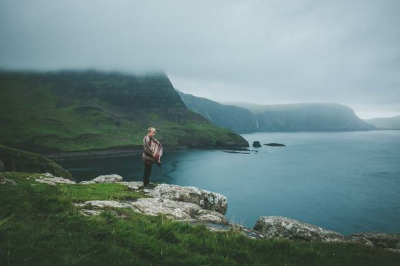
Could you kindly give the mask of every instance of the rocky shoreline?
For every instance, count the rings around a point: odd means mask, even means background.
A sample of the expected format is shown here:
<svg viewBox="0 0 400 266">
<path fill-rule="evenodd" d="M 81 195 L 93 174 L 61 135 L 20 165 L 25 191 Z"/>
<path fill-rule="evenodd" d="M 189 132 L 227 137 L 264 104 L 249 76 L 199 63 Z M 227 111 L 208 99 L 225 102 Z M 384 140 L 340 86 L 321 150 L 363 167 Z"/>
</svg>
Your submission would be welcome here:
<svg viewBox="0 0 400 266">
<path fill-rule="evenodd" d="M 87 216 L 99 215 L 104 209 L 121 208 L 128 208 L 140 214 L 157 216 L 162 215 L 167 218 L 192 224 L 204 224 L 212 231 L 221 232 L 235 230 L 253 239 L 263 239 L 282 238 L 292 240 L 301 241 L 355 243 L 378 248 L 383 248 L 400 254 L 400 234 L 390 234 L 373 232 L 352 234 L 348 236 L 297 220 L 278 216 L 260 216 L 253 229 L 229 222 L 225 216 L 228 205 L 226 197 L 217 193 L 193 187 L 188 187 L 166 184 L 159 184 L 153 189 L 144 189 L 142 182 L 133 181 L 129 182 L 124 182 L 122 177 L 116 174 L 100 176 L 90 181 L 83 181 L 79 183 L 60 177 L 56 177 L 51 174 L 47 173 L 34 180 L 38 182 L 53 185 L 59 184 L 82 185 L 98 183 L 118 183 L 128 187 L 131 191 L 142 192 L 146 197 L 122 202 L 105 200 L 92 200 L 74 204 L 81 214 Z"/>
</svg>

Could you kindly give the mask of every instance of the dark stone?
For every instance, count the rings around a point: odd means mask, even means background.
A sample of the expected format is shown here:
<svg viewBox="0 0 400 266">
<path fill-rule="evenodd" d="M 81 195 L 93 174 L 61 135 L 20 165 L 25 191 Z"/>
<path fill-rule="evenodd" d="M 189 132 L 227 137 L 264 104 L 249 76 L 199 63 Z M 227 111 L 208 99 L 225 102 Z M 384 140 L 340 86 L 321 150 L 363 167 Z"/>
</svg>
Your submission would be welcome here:
<svg viewBox="0 0 400 266">
<path fill-rule="evenodd" d="M 357 234 L 351 234 L 350 237 L 355 238 L 363 238 L 368 240 L 372 242 L 374 246 L 374 247 L 387 248 L 396 249 L 400 249 L 400 234 L 396 234 L 376 233 L 359 233 Z"/>
<path fill-rule="evenodd" d="M 286 146 L 286 145 L 278 143 L 270 143 L 266 144 L 263 144 L 267 146 L 278 147 Z"/>
<path fill-rule="evenodd" d="M 257 148 L 260 147 L 261 147 L 261 145 L 259 141 L 254 141 L 253 143 L 253 147 Z"/>
<path fill-rule="evenodd" d="M 71 174 L 67 170 L 63 169 L 60 165 L 49 159 L 38 154 L 28 152 L 21 150 L 9 148 L 0 144 L 0 152 L 1 160 L 4 166 L 4 171 L 22 172 L 31 173 L 50 173 L 55 176 L 62 177 L 75 181 Z"/>
<path fill-rule="evenodd" d="M 4 171 L 5 167 L 4 168 L 4 164 L 0 159 L 0 172 Z"/>
</svg>

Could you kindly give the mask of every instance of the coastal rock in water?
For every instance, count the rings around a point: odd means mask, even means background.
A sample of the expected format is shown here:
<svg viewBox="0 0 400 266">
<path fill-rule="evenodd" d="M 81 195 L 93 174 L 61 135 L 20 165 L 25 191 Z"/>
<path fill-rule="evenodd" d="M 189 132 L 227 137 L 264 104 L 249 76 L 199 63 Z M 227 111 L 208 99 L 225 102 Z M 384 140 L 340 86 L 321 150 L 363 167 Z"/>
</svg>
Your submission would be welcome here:
<svg viewBox="0 0 400 266">
<path fill-rule="evenodd" d="M 253 143 L 253 147 L 257 148 L 262 147 L 259 141 L 254 141 Z"/>
<path fill-rule="evenodd" d="M 270 238 L 284 238 L 294 240 L 312 241 L 333 242 L 340 242 L 344 241 L 344 236 L 336 232 L 324 229 L 320 227 L 299 221 L 294 219 L 290 219 L 285 217 L 275 216 L 265 216 L 258 219 L 254 227 L 254 230 L 261 232 L 265 237 Z"/>
<path fill-rule="evenodd" d="M 152 190 L 148 191 L 148 195 L 155 197 L 155 198 L 168 199 L 175 201 L 187 202 L 196 204 L 204 209 L 209 210 L 216 211 L 222 214 L 225 214 L 227 210 L 227 201 L 226 197 L 220 194 L 201 189 L 194 187 L 185 187 L 174 185 L 165 184 L 161 184 L 156 187 Z"/>
<path fill-rule="evenodd" d="M 357 234 L 352 234 L 348 237 L 354 239 L 365 239 L 371 242 L 372 242 L 373 246 L 376 247 L 393 249 L 400 250 L 400 234 L 396 234 L 376 233 L 359 233 Z"/>
<path fill-rule="evenodd" d="M 36 181 L 41 183 L 45 183 L 51 185 L 56 185 L 56 183 L 63 184 L 76 184 L 76 182 L 70 180 L 62 177 L 56 177 L 54 176 L 50 173 L 46 173 L 37 178 L 35 178 Z"/>
<path fill-rule="evenodd" d="M 0 172 L 4 171 L 5 167 L 4 168 L 4 164 L 0 159 Z"/>
<path fill-rule="evenodd" d="M 267 146 L 277 147 L 281 147 L 286 146 L 286 145 L 278 143 L 270 143 L 266 144 L 263 144 Z"/>
<path fill-rule="evenodd" d="M 83 181 L 79 183 L 81 184 L 85 184 L 102 183 L 113 183 L 120 182 L 124 179 L 119 175 L 115 174 L 110 174 L 112 175 L 102 175 L 97 177 L 90 181 Z"/>
<path fill-rule="evenodd" d="M 13 185 L 17 185 L 15 181 L 12 180 L 7 178 L 0 174 L 0 184 L 6 184 Z"/>
</svg>

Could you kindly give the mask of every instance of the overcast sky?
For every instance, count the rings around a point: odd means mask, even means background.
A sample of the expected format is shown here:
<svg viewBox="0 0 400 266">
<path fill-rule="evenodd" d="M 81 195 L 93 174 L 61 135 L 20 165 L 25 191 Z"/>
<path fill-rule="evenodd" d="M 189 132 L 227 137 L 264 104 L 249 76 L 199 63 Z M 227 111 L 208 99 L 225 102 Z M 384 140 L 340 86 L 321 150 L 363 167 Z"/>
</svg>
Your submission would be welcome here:
<svg viewBox="0 0 400 266">
<path fill-rule="evenodd" d="M 118 70 L 132 72 L 162 70 L 167 73 L 175 87 L 181 91 L 221 102 L 249 102 L 261 104 L 297 103 L 306 102 L 335 102 L 349 105 L 362 118 L 400 115 L 400 0 L 394 0 L 317 0 L 223 1 L 124 0 L 0 0 L 0 68 L 44 70 L 96 68 L 102 70 Z"/>
</svg>

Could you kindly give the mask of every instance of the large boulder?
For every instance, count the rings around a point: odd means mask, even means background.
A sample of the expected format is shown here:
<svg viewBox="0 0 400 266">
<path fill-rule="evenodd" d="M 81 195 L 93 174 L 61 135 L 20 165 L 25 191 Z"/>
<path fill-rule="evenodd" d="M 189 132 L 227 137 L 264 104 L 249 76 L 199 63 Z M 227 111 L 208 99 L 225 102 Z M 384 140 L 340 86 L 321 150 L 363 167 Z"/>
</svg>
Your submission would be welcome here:
<svg viewBox="0 0 400 266">
<path fill-rule="evenodd" d="M 177 201 L 193 203 L 198 205 L 204 209 L 209 210 L 216 211 L 222 214 L 225 214 L 227 210 L 227 201 L 226 197 L 220 194 L 216 193 L 190 186 L 186 187 L 174 185 L 165 184 L 161 184 L 154 188 L 154 189 L 147 192 L 150 196 L 157 198 L 166 199 Z"/>
<path fill-rule="evenodd" d="M 257 148 L 262 147 L 259 141 L 254 141 L 253 143 L 253 147 Z"/>
<path fill-rule="evenodd" d="M 284 238 L 294 240 L 311 241 L 334 242 L 340 242 L 344 241 L 344 237 L 339 233 L 332 231 L 313 225 L 296 220 L 278 216 L 265 216 L 259 218 L 254 226 L 254 230 L 258 231 L 268 238 Z"/>
<path fill-rule="evenodd" d="M 110 174 L 112 175 L 101 175 L 97 177 L 90 181 L 83 181 L 79 183 L 81 184 L 85 184 L 102 183 L 115 183 L 120 182 L 124 179 L 119 175 L 115 174 Z"/>
</svg>

